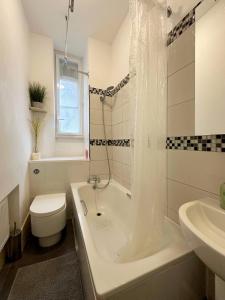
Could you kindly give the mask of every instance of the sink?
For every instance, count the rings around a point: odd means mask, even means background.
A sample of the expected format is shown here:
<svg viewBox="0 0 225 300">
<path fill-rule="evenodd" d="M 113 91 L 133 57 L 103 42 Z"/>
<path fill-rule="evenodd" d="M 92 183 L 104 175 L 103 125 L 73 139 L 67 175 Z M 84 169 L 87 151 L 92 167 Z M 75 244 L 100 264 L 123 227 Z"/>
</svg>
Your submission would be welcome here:
<svg viewBox="0 0 225 300">
<path fill-rule="evenodd" d="M 219 205 L 219 201 L 208 198 L 204 199 L 198 200 L 191 202 L 189 202 L 181 206 L 179 210 L 179 216 L 181 227 L 185 238 L 190 246 L 201 260 L 215 273 L 225 281 L 225 210 L 221 209 Z"/>
</svg>

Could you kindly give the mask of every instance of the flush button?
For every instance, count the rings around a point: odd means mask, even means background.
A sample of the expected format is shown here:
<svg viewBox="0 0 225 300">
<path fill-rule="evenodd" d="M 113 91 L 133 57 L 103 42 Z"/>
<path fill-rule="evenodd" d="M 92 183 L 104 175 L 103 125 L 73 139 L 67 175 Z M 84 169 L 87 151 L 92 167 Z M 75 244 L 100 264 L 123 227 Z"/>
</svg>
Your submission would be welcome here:
<svg viewBox="0 0 225 300">
<path fill-rule="evenodd" d="M 40 173 L 40 170 L 38 169 L 34 169 L 33 173 L 36 175 Z"/>
</svg>

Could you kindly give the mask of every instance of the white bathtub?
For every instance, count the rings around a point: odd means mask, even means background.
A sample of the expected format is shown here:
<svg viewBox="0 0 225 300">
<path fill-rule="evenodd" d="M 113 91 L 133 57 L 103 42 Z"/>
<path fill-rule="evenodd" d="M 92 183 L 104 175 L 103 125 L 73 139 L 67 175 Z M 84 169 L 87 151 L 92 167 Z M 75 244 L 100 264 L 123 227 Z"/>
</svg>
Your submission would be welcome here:
<svg viewBox="0 0 225 300">
<path fill-rule="evenodd" d="M 95 292 L 95 299 L 134 299 L 136 300 L 149 299 L 157 300 L 162 299 L 180 299 L 176 293 L 176 288 L 171 289 L 168 285 L 173 276 L 176 276 L 176 286 L 188 286 L 187 298 L 183 297 L 182 299 L 200 299 L 202 291 L 201 282 L 188 282 L 192 280 L 188 274 L 184 274 L 184 270 L 176 264 L 182 264 L 185 260 L 190 268 L 189 272 L 198 274 L 198 280 L 203 280 L 202 277 L 203 268 L 201 264 L 188 248 L 181 234 L 179 227 L 169 219 L 165 218 L 165 243 L 157 253 L 134 259 L 128 262 L 121 261 L 118 256 L 119 251 L 127 241 L 129 235 L 130 225 L 130 213 L 132 206 L 132 198 L 128 197 L 130 192 L 114 181 L 111 181 L 109 187 L 104 190 L 93 190 L 92 186 L 85 183 L 75 183 L 71 185 L 73 195 L 75 212 L 80 230 L 85 246 L 87 259 Z M 166 284 L 168 291 L 162 291 L 163 285 L 154 292 L 155 285 L 154 280 L 158 283 L 165 279 L 160 279 L 155 275 L 164 272 L 169 269 L 169 266 L 174 266 L 170 268 L 174 272 L 168 274 L 168 280 Z M 131 293 L 125 293 L 128 289 Z M 139 289 L 133 288 L 138 286 Z M 177 265 L 177 269 L 173 268 Z"/>
</svg>

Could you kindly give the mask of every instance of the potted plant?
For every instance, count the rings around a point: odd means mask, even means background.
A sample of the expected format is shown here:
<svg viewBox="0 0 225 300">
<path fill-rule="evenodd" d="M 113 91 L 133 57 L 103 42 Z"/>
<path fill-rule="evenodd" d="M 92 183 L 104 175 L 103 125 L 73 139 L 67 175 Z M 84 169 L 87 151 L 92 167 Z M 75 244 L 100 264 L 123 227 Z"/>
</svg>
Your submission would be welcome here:
<svg viewBox="0 0 225 300">
<path fill-rule="evenodd" d="M 32 108 L 33 107 L 34 107 L 38 108 L 43 109 L 43 106 L 44 100 L 46 97 L 46 87 L 41 85 L 41 84 L 37 82 L 34 82 L 29 84 L 29 94 Z"/>
<path fill-rule="evenodd" d="M 37 119 L 33 119 L 31 122 L 31 125 L 33 130 L 34 144 L 32 156 L 32 160 L 39 160 L 40 158 L 40 153 L 38 149 L 38 141 L 40 133 L 41 125 L 42 121 L 38 118 Z"/>
</svg>

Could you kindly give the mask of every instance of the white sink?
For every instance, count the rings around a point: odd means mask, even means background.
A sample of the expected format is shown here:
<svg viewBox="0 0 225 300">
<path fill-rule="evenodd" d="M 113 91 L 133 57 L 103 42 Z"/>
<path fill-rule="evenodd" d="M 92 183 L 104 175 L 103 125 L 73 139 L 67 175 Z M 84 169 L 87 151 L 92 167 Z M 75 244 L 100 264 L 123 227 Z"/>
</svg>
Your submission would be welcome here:
<svg viewBox="0 0 225 300">
<path fill-rule="evenodd" d="M 179 215 L 181 227 L 184 235 L 189 245 L 195 252 L 200 259 L 215 273 L 225 280 L 225 211 L 219 207 L 219 201 L 208 198 L 203 199 L 187 203 L 181 206 L 179 210 Z"/>
</svg>

